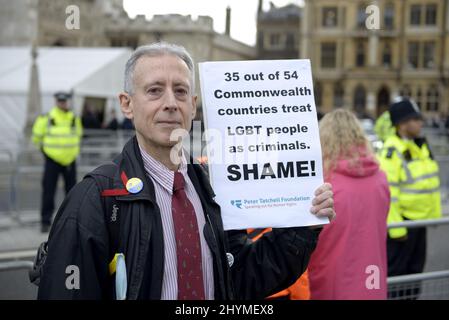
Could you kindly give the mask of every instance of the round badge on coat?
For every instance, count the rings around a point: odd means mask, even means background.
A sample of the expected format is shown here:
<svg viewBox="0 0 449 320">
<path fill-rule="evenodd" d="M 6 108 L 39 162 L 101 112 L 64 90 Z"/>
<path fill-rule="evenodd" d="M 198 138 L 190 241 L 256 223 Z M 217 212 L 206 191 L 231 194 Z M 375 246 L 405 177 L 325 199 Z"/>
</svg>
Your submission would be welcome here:
<svg viewBox="0 0 449 320">
<path fill-rule="evenodd" d="M 140 192 L 143 188 L 143 183 L 141 179 L 137 178 L 130 178 L 126 184 L 126 188 L 128 192 L 135 194 Z"/>
</svg>

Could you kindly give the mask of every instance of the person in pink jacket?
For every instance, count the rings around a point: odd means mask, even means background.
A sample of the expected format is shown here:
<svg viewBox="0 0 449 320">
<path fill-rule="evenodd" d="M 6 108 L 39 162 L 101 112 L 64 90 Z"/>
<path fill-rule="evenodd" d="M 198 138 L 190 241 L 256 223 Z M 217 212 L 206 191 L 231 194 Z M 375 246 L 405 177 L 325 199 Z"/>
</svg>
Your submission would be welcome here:
<svg viewBox="0 0 449 320">
<path fill-rule="evenodd" d="M 323 157 L 323 167 L 325 180 L 333 185 L 334 203 L 337 218 L 329 224 L 325 226 L 319 237 L 319 241 L 309 263 L 309 275 L 311 299 L 329 300 L 356 299 L 387 299 L 387 256 L 386 251 L 387 225 L 386 221 L 390 203 L 390 196 L 388 184 L 385 174 L 379 169 L 379 165 L 368 141 L 356 117 L 350 111 L 339 109 L 325 115 L 319 126 Z"/>
</svg>

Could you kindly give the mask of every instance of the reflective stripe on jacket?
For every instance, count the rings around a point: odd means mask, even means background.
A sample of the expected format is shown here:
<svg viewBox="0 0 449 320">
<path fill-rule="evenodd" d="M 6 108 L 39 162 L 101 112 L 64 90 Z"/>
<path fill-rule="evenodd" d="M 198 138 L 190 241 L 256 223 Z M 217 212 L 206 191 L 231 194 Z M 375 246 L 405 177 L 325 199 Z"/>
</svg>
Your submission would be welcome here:
<svg viewBox="0 0 449 320">
<path fill-rule="evenodd" d="M 402 139 L 396 135 L 392 135 L 386 140 L 379 158 L 382 169 L 386 172 L 390 188 L 391 196 L 391 203 L 388 218 L 388 223 L 401 222 L 404 218 L 412 220 L 440 218 L 441 214 L 441 198 L 439 189 L 440 185 L 438 164 L 433 158 L 426 142 L 423 139 L 418 145 L 416 140 L 408 140 Z M 397 238 L 405 236 L 408 231 L 404 228 L 389 229 L 389 234 L 391 238 Z"/>
<path fill-rule="evenodd" d="M 48 114 L 42 115 L 37 118 L 33 126 L 32 137 L 33 142 L 50 158 L 56 162 L 64 166 L 70 165 L 76 158 L 80 151 L 80 143 L 82 132 L 82 127 L 81 120 L 70 111 L 65 112 L 57 107 L 54 107 Z"/>
</svg>

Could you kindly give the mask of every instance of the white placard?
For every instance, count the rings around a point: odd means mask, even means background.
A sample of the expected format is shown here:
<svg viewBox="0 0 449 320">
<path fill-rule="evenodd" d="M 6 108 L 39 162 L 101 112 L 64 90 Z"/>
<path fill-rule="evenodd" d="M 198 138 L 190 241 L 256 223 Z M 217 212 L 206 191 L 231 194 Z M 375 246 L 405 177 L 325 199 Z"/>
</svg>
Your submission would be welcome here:
<svg viewBox="0 0 449 320">
<path fill-rule="evenodd" d="M 203 108 L 207 141 L 209 170 L 212 186 L 216 194 L 215 200 L 221 205 L 224 230 L 254 228 L 306 226 L 328 223 L 328 219 L 319 219 L 310 213 L 311 203 L 316 189 L 323 184 L 321 150 L 316 109 L 314 99 L 310 60 L 267 60 L 261 61 L 204 62 L 199 64 Z"/>
</svg>

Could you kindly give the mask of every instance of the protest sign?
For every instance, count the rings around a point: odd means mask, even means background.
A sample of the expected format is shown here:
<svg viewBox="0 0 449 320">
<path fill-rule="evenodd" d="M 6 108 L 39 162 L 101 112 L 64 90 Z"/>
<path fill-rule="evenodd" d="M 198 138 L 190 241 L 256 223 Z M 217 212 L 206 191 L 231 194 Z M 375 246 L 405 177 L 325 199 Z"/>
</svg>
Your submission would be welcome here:
<svg viewBox="0 0 449 320">
<path fill-rule="evenodd" d="M 212 186 L 217 196 L 215 200 L 221 205 L 224 230 L 254 228 L 306 226 L 328 223 L 328 219 L 318 218 L 310 213 L 311 202 L 314 196 L 314 191 L 323 184 L 321 151 L 316 110 L 314 99 L 310 60 L 274 60 L 263 61 L 204 62 L 199 64 L 203 109 L 206 132 L 209 170 Z"/>
</svg>

